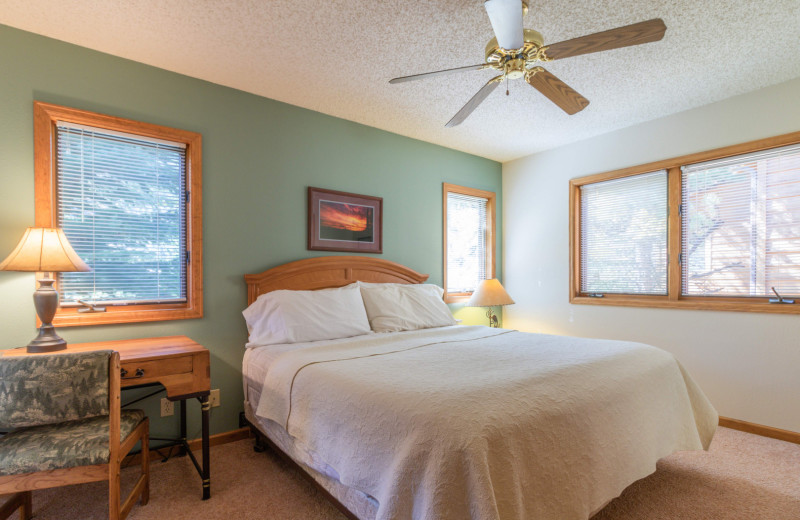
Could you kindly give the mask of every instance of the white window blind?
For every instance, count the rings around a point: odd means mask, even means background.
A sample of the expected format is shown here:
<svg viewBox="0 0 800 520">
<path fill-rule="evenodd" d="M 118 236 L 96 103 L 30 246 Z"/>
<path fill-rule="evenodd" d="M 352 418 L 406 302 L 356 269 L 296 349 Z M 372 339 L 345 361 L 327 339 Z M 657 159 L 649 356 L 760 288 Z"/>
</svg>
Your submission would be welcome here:
<svg viewBox="0 0 800 520">
<path fill-rule="evenodd" d="M 59 282 L 62 304 L 74 304 L 78 299 L 116 304 L 178 302 L 186 302 L 186 199 L 186 145 L 79 125 L 60 123 L 56 126 L 57 160 L 57 199 L 58 223 L 81 258 L 93 268 L 88 273 L 60 273 Z"/>
<path fill-rule="evenodd" d="M 454 293 L 473 292 L 481 280 L 487 278 L 487 203 L 488 199 L 448 191 L 447 201 L 447 293 Z"/>
<path fill-rule="evenodd" d="M 667 172 L 663 170 L 650 173 L 584 185 L 580 189 L 580 289 L 582 293 L 661 295 L 667 294 L 667 219 L 668 212 L 667 189 Z"/>
<path fill-rule="evenodd" d="M 800 295 L 800 145 L 794 145 L 685 166 L 682 170 L 683 195 L 682 200 L 682 294 L 692 296 L 763 297 L 772 295 L 773 286 L 783 295 Z"/>
</svg>

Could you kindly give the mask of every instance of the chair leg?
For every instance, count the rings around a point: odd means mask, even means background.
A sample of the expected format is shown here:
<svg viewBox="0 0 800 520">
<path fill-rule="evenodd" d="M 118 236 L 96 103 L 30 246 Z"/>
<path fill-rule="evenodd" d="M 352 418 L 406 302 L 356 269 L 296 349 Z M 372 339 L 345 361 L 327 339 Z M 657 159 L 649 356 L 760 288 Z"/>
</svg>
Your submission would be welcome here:
<svg viewBox="0 0 800 520">
<path fill-rule="evenodd" d="M 109 463 L 109 520 L 120 520 L 120 495 L 121 491 L 120 486 L 120 460 L 111 460 Z"/>
<path fill-rule="evenodd" d="M 32 502 L 32 491 L 23 492 L 23 503 L 20 509 L 20 520 L 29 520 L 33 517 Z"/>
<path fill-rule="evenodd" d="M 149 502 L 149 419 L 145 418 L 125 442 L 127 449 L 123 450 L 127 454 L 135 444 L 139 443 L 141 447 L 141 474 L 137 480 L 133 488 L 119 508 L 118 517 L 111 520 L 124 520 L 137 502 L 141 502 L 142 506 Z"/>
<path fill-rule="evenodd" d="M 20 510 L 19 520 L 30 520 L 32 516 L 32 493 L 29 491 L 23 491 L 15 494 L 0 507 L 0 519 L 4 520 L 10 517 L 15 511 Z"/>
</svg>

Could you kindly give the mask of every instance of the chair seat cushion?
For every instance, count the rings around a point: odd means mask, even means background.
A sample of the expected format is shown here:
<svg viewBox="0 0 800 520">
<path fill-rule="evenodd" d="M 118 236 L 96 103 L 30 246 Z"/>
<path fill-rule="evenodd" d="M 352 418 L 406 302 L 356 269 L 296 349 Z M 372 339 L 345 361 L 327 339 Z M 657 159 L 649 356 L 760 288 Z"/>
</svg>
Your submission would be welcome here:
<svg viewBox="0 0 800 520">
<path fill-rule="evenodd" d="M 49 470 L 109 463 L 110 458 L 109 443 L 109 422 L 108 415 L 79 420 L 19 429 L 0 437 L 0 476 L 30 473 Z M 121 443 L 125 440 L 145 418 L 144 410 L 121 410 Z"/>
</svg>

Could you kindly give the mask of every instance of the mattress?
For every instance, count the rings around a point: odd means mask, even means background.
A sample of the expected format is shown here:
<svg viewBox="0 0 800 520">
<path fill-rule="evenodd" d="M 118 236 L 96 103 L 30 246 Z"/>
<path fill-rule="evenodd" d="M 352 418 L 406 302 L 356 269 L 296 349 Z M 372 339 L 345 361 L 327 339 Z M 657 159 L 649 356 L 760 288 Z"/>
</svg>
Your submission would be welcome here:
<svg viewBox="0 0 800 520">
<path fill-rule="evenodd" d="M 244 409 L 246 418 L 276 445 L 280 449 L 297 464 L 304 468 L 309 475 L 352 513 L 362 520 L 374 520 L 377 509 L 377 501 L 365 493 L 346 486 L 338 481 L 338 474 L 318 456 L 295 441 L 282 426 L 271 420 L 257 417 L 255 411 L 259 402 L 265 377 L 273 361 L 284 353 L 296 348 L 294 345 L 272 345 L 246 349 L 243 361 L 243 375 L 245 402 Z"/>
</svg>

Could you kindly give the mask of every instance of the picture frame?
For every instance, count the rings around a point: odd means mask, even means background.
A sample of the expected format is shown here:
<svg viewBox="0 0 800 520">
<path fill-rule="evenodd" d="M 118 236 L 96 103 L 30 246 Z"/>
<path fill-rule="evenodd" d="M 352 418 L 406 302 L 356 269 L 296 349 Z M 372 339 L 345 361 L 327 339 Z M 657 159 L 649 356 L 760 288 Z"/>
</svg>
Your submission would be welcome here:
<svg viewBox="0 0 800 520">
<path fill-rule="evenodd" d="M 382 198 L 313 187 L 308 187 L 308 223 L 307 246 L 308 250 L 366 253 L 382 254 Z"/>
</svg>

